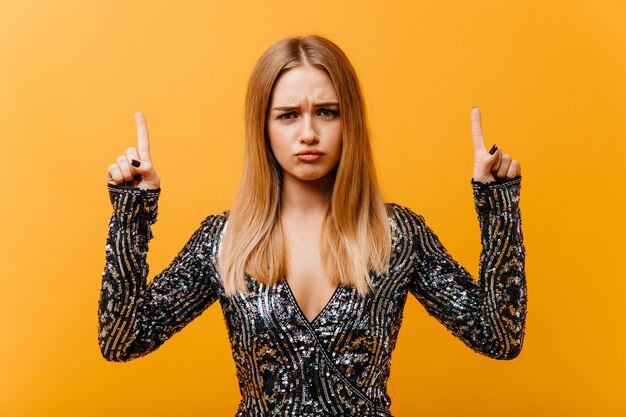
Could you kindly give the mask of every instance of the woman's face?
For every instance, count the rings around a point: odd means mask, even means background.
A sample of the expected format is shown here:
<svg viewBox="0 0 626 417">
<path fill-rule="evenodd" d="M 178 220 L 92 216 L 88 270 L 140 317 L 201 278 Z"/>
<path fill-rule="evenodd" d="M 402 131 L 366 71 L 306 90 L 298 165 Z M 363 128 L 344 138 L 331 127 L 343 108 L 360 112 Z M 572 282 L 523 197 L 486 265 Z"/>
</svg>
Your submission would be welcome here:
<svg viewBox="0 0 626 417">
<path fill-rule="evenodd" d="M 282 74 L 275 84 L 270 101 L 270 108 L 268 113 L 267 128 L 271 149 L 283 172 L 283 182 L 294 180 L 307 182 L 323 179 L 338 165 L 342 147 L 342 131 L 338 98 L 330 77 L 322 70 L 310 65 L 302 65 L 293 68 Z"/>
</svg>

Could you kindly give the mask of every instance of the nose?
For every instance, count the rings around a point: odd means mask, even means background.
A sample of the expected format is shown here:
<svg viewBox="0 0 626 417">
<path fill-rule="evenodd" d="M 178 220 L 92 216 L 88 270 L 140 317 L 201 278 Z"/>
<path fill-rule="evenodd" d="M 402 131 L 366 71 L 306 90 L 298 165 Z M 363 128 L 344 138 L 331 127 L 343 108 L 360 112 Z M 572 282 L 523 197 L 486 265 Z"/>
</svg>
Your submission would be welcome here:
<svg viewBox="0 0 626 417">
<path fill-rule="evenodd" d="M 311 118 L 309 114 L 303 117 L 303 122 L 302 129 L 300 137 L 300 142 L 303 143 L 310 144 L 317 143 L 319 140 L 314 128 L 313 123 L 312 116 Z"/>
</svg>

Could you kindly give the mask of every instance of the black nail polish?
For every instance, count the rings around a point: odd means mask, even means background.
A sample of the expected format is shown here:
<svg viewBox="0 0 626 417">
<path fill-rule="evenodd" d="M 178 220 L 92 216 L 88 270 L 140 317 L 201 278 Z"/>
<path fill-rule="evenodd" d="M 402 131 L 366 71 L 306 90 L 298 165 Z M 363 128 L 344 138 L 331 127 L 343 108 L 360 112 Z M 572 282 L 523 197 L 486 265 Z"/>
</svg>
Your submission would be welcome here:
<svg viewBox="0 0 626 417">
<path fill-rule="evenodd" d="M 133 159 L 131 161 L 132 166 L 137 167 L 141 166 L 140 165 L 140 161 Z"/>
<path fill-rule="evenodd" d="M 136 182 L 137 182 L 141 181 L 142 177 L 141 174 L 135 174 L 134 177 L 133 177 Z"/>
<path fill-rule="evenodd" d="M 489 154 L 493 155 L 498 149 L 498 147 L 494 144 L 489 151 Z"/>
</svg>

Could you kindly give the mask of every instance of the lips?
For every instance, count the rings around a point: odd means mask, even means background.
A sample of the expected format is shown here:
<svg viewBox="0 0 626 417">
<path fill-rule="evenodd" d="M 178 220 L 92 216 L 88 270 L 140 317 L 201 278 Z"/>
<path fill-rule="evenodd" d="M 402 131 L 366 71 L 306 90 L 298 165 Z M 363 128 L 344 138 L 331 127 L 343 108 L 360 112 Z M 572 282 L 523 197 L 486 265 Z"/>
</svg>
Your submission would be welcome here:
<svg viewBox="0 0 626 417">
<path fill-rule="evenodd" d="M 316 151 L 313 150 L 309 151 L 305 151 L 299 152 L 296 154 L 297 156 L 302 155 L 323 155 L 324 153 L 320 151 Z"/>
<path fill-rule="evenodd" d="M 304 152 L 302 153 L 296 154 L 296 159 L 297 157 L 300 161 L 309 162 L 315 161 L 321 158 L 323 154 L 322 153 L 308 152 Z"/>
<path fill-rule="evenodd" d="M 297 158 L 302 161 L 314 161 L 320 158 L 324 153 L 320 151 L 304 151 L 302 152 L 298 152 L 296 155 Z"/>
</svg>

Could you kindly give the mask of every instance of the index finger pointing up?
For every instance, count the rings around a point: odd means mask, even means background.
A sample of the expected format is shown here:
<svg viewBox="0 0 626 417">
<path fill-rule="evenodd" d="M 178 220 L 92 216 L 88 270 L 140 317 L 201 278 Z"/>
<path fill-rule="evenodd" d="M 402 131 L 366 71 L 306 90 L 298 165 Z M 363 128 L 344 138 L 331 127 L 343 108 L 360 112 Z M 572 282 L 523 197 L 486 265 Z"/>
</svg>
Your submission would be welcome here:
<svg viewBox="0 0 626 417">
<path fill-rule="evenodd" d="M 150 146 L 149 137 L 148 133 L 147 126 L 144 115 L 140 112 L 136 112 L 135 117 L 137 129 L 138 141 L 138 148 L 139 156 L 142 161 L 151 161 L 150 154 Z"/>
<path fill-rule="evenodd" d="M 474 150 L 485 150 L 483 133 L 482 132 L 481 119 L 480 110 L 475 106 L 471 111 L 471 132 L 474 148 Z"/>
</svg>

